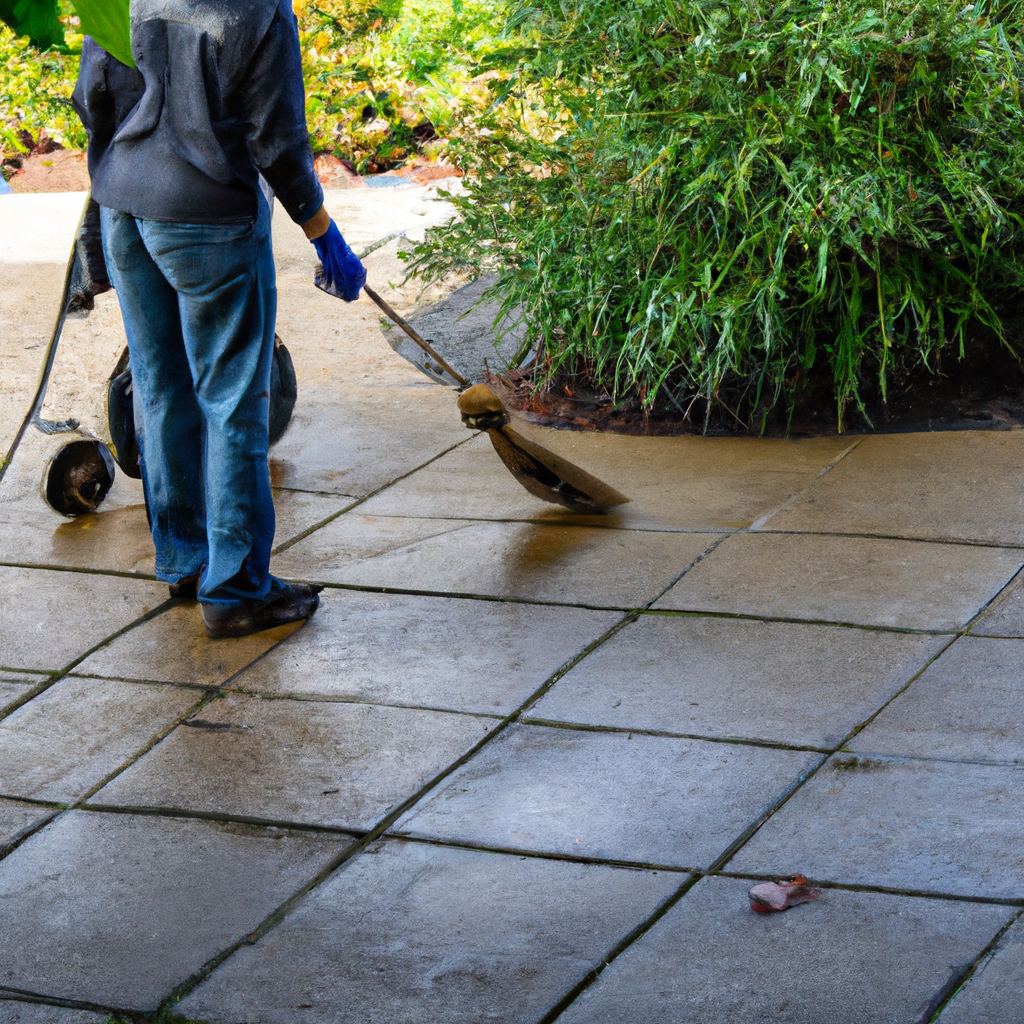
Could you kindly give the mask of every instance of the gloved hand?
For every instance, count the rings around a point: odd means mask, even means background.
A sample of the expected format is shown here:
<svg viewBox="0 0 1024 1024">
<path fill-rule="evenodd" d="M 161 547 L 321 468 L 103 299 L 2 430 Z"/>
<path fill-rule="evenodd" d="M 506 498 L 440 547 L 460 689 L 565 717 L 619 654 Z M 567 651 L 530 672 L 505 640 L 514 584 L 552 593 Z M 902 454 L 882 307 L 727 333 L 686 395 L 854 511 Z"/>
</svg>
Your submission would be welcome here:
<svg viewBox="0 0 1024 1024">
<path fill-rule="evenodd" d="M 347 302 L 355 301 L 366 280 L 366 272 L 361 262 L 345 241 L 332 218 L 328 230 L 322 235 L 312 240 L 322 265 L 316 272 L 314 283 L 318 288 Z"/>
</svg>

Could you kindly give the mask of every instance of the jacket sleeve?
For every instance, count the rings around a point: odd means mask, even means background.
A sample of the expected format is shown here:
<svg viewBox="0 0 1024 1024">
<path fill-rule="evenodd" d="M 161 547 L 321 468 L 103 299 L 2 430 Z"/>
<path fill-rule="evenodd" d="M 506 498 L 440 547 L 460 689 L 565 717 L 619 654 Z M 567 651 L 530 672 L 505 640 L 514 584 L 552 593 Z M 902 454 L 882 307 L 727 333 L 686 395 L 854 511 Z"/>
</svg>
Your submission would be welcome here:
<svg viewBox="0 0 1024 1024">
<path fill-rule="evenodd" d="M 107 88 L 106 73 L 110 58 L 89 36 L 83 42 L 79 73 L 72 97 L 72 102 L 88 135 L 90 150 L 95 140 L 101 149 L 106 147 L 114 133 L 114 108 L 113 97 Z"/>
<path fill-rule="evenodd" d="M 297 23 L 289 5 L 283 2 L 248 67 L 240 87 L 241 113 L 247 124 L 248 148 L 254 164 L 269 184 L 293 221 L 301 225 L 313 217 L 323 203 L 323 192 L 316 174 L 305 118 L 305 99 Z"/>
<path fill-rule="evenodd" d="M 144 93 L 144 81 L 140 73 L 116 60 L 89 37 L 84 37 L 78 78 L 71 100 L 85 128 L 88 138 L 88 159 L 90 174 L 94 172 L 121 124 Z"/>
</svg>

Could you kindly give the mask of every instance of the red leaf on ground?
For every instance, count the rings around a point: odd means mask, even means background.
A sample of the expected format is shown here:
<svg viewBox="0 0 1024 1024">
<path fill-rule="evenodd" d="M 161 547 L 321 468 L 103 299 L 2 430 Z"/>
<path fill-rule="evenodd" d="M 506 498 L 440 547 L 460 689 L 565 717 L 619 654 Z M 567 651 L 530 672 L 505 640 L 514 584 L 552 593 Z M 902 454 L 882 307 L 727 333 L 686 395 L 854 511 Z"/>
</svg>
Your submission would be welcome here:
<svg viewBox="0 0 1024 1024">
<path fill-rule="evenodd" d="M 751 888 L 748 894 L 751 901 L 751 909 L 760 913 L 781 912 L 792 906 L 817 899 L 819 895 L 818 890 L 808 886 L 806 877 L 798 875 L 787 882 L 777 883 L 773 882 L 761 883 Z"/>
</svg>

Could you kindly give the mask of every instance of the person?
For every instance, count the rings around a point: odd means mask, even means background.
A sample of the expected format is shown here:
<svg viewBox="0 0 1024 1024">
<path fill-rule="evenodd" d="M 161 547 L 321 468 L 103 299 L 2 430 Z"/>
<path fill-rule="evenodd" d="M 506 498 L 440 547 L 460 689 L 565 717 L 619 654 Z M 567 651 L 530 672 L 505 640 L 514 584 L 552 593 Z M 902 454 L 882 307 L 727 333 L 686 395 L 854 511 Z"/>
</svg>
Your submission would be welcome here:
<svg viewBox="0 0 1024 1024">
<path fill-rule="evenodd" d="M 356 299 L 366 274 L 325 209 L 306 128 L 298 30 L 289 0 L 132 0 L 131 41 L 136 70 L 128 67 L 86 38 L 73 101 L 86 129 L 93 199 L 99 204 L 104 256 L 122 312 L 133 371 L 134 409 L 145 497 L 155 547 L 157 576 L 170 584 L 172 597 L 198 596 L 206 632 L 212 638 L 240 636 L 310 616 L 318 606 L 320 587 L 282 582 L 268 572 L 275 523 L 268 464 L 269 387 L 276 314 L 275 270 L 270 241 L 270 208 L 261 188 L 261 177 L 318 251 L 317 286 L 349 302 Z"/>
</svg>

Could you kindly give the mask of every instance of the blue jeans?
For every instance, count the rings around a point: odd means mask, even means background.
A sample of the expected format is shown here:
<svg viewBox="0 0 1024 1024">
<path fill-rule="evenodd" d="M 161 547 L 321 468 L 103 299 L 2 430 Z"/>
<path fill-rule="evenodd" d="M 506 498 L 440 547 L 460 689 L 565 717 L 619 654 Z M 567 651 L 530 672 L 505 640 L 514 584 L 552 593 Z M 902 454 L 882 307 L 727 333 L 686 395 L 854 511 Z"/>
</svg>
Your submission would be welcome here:
<svg viewBox="0 0 1024 1024">
<path fill-rule="evenodd" d="M 101 210 L 103 245 L 110 278 L 119 299 L 131 357 L 135 417 L 145 495 L 155 547 L 157 578 L 173 583 L 201 572 L 199 600 L 228 606 L 270 599 L 279 587 L 268 571 L 275 521 L 268 466 L 269 389 L 276 311 L 276 287 L 267 206 L 263 202 L 255 223 L 224 225 L 169 223 L 145 220 L 106 207 Z"/>
</svg>

